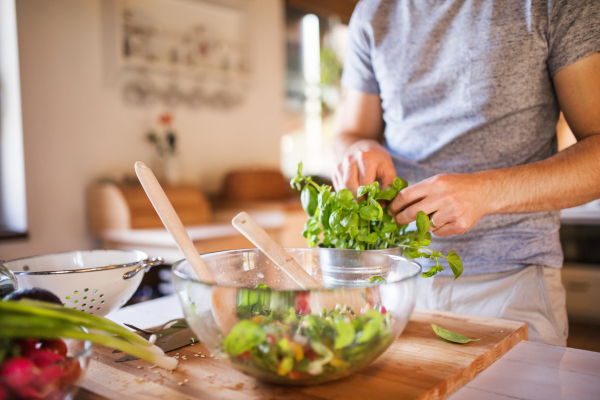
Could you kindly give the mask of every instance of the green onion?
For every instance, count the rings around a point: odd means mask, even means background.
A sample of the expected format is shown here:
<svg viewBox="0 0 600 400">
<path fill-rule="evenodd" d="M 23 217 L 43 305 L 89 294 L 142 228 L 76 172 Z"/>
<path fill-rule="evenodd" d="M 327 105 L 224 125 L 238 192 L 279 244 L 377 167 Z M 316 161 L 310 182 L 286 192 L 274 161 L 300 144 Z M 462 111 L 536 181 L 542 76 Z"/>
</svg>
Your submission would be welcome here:
<svg viewBox="0 0 600 400">
<path fill-rule="evenodd" d="M 177 360 L 171 357 L 166 356 L 161 349 L 132 332 L 105 318 L 73 311 L 57 305 L 29 300 L 22 300 L 18 302 L 8 301 L 0 301 L 0 338 L 35 338 L 44 339 L 64 337 L 80 340 L 86 340 L 125 352 L 169 370 L 175 369 L 177 365 Z M 89 333 L 84 331 L 82 327 L 93 331 Z M 117 333 L 121 338 L 111 335 Z"/>
<path fill-rule="evenodd" d="M 140 336 L 106 318 L 84 313 L 77 310 L 72 310 L 59 305 L 53 304 L 46 302 L 24 299 L 19 301 L 0 302 L 0 311 L 13 311 L 35 315 L 42 317 L 54 318 L 82 325 L 89 329 L 97 329 L 118 335 L 132 342 L 145 346 L 154 346 Z"/>
</svg>

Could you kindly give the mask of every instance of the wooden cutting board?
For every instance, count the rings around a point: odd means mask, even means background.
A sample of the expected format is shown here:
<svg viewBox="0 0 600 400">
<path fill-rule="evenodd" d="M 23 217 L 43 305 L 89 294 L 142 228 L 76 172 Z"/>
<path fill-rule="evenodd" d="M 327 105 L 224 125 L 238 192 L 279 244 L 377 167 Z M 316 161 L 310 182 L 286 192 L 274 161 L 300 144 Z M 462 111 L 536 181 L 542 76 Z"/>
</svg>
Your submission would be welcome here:
<svg viewBox="0 0 600 400">
<path fill-rule="evenodd" d="M 94 353 L 77 400 L 98 399 L 211 399 L 319 399 L 362 400 L 375 398 L 382 399 L 444 399 L 467 383 L 518 343 L 528 338 L 527 325 L 520 322 L 446 312 L 415 309 L 405 330 L 386 352 L 362 371 L 336 382 L 308 387 L 288 387 L 272 385 L 260 382 L 229 367 L 225 360 L 215 359 L 200 343 L 168 353 L 173 356 L 178 353 L 180 363 L 176 371 L 170 372 L 157 367 L 151 369 L 148 363 L 140 360 L 124 363 L 114 363 L 123 354 L 113 354 L 109 349 L 94 345 Z M 430 322 L 479 341 L 461 345 L 446 342 L 438 338 L 431 328 Z M 200 351 L 206 358 L 195 356 Z"/>
</svg>

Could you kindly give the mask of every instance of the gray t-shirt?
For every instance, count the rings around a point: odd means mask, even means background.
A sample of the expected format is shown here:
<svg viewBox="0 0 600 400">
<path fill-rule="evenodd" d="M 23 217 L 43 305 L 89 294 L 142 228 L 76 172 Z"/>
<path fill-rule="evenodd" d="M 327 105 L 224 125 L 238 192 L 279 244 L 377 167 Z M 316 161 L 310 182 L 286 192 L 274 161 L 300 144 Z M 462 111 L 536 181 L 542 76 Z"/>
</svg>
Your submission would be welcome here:
<svg viewBox="0 0 600 400">
<path fill-rule="evenodd" d="M 350 31 L 342 81 L 342 86 L 381 96 L 384 114 L 386 143 L 399 175 L 413 184 L 439 173 L 467 173 L 524 164 L 545 159 L 557 153 L 556 126 L 559 115 L 559 108 L 551 77 L 564 67 L 600 49 L 600 0 L 505 0 L 500 2 L 484 0 L 362 0 L 356 7 L 349 26 Z M 506 271 L 533 264 L 561 268 L 563 259 L 559 238 L 558 212 L 529 213 L 486 215 L 466 234 L 449 237 L 434 237 L 432 247 L 447 254 L 452 248 L 462 257 L 465 275 Z M 425 268 L 431 265 L 419 259 Z"/>
</svg>

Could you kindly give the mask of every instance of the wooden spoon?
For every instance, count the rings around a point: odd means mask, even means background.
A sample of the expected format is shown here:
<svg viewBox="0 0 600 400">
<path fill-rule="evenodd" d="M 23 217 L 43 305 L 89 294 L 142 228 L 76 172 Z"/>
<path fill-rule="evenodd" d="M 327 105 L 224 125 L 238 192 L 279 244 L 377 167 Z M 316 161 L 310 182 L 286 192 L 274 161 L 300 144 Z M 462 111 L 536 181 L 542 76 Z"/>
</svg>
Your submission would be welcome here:
<svg viewBox="0 0 600 400">
<path fill-rule="evenodd" d="M 324 285 L 315 279 L 286 251 L 259 225 L 245 212 L 241 212 L 232 219 L 232 225 L 258 248 L 304 290 L 310 290 L 327 289 Z M 309 303 L 312 310 L 319 310 L 324 307 L 328 310 L 335 308 L 337 304 L 343 305 L 345 304 L 357 312 L 367 304 L 358 291 L 348 292 L 339 291 L 335 293 L 327 291 L 311 292 Z"/>
<path fill-rule="evenodd" d="M 232 219 L 232 225 L 258 248 L 280 268 L 295 282 L 304 290 L 321 289 L 326 289 L 326 287 L 315 279 L 286 251 L 259 225 L 245 212 L 241 212 Z"/>
<path fill-rule="evenodd" d="M 198 279 L 205 283 L 216 284 L 208 268 L 200 256 L 177 214 L 151 169 L 142 162 L 138 161 L 135 165 L 135 171 L 147 195 L 158 214 L 164 225 L 174 239 L 178 247 L 183 253 L 195 272 Z M 227 334 L 238 321 L 236 314 L 237 304 L 234 291 L 216 287 L 212 290 L 212 309 L 214 317 L 223 334 Z"/>
</svg>

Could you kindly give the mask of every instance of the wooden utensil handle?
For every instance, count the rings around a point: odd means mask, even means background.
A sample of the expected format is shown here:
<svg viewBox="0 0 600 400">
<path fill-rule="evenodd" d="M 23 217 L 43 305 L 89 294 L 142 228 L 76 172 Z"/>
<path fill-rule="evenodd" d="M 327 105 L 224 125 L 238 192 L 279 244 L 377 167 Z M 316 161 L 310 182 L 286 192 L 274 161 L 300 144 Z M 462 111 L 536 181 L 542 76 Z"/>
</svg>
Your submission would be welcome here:
<svg viewBox="0 0 600 400">
<path fill-rule="evenodd" d="M 173 207 L 152 171 L 142 162 L 138 161 L 135 165 L 135 171 L 145 191 L 163 223 L 175 240 L 178 247 L 183 253 L 200 280 L 207 283 L 216 283 L 211 274 L 208 268 L 199 255 L 193 243 Z"/>
<path fill-rule="evenodd" d="M 262 251 L 293 280 L 304 290 L 315 289 L 325 289 L 325 286 L 316 280 L 286 251 L 261 227 L 245 212 L 241 212 L 232 219 L 232 225 Z"/>
</svg>

